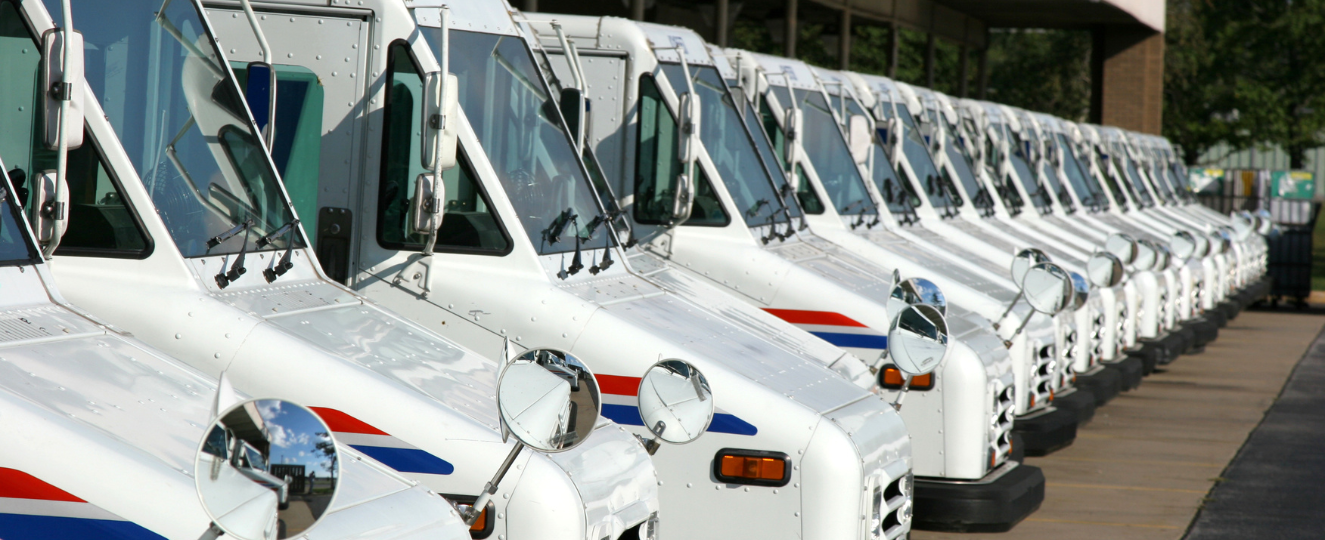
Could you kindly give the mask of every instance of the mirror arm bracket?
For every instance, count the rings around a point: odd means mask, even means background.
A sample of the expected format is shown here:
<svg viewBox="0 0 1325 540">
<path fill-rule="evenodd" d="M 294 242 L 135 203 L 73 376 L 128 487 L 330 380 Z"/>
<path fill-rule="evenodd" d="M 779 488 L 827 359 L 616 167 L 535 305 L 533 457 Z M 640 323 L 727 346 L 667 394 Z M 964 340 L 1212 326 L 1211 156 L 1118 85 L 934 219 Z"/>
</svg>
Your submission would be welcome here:
<svg viewBox="0 0 1325 540">
<path fill-rule="evenodd" d="M 486 484 L 482 492 L 477 499 L 464 519 L 466 525 L 473 525 L 477 520 L 491 498 L 496 493 L 499 484 L 525 445 L 517 440 L 511 451 L 499 467 L 491 481 Z"/>
<path fill-rule="evenodd" d="M 892 404 L 893 408 L 898 411 L 901 409 L 903 401 L 909 390 L 912 380 L 912 376 L 908 375 L 905 375 L 904 381 L 898 395 Z"/>
</svg>

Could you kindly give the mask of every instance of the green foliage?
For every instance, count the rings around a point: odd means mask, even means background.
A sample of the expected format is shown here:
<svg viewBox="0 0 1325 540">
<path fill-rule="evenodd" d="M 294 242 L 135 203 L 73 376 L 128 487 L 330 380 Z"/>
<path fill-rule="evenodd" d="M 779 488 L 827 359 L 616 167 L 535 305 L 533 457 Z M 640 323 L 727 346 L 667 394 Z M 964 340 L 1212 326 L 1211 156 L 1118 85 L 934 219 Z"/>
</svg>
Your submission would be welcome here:
<svg viewBox="0 0 1325 540">
<path fill-rule="evenodd" d="M 1084 121 L 1089 111 L 1090 103 L 1090 57 L 1092 42 L 1090 33 L 1086 31 L 1052 30 L 1000 30 L 991 32 L 988 56 L 989 82 L 986 99 L 1034 111 L 1044 112 L 1075 121 Z"/>
</svg>

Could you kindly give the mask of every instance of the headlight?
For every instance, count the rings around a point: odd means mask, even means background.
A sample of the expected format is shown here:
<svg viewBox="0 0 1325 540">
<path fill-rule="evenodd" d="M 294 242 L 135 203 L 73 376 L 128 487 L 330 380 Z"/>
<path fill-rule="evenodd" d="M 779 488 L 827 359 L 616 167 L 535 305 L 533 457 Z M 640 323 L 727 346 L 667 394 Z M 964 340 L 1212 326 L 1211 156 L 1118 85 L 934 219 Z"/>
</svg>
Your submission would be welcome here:
<svg viewBox="0 0 1325 540">
<path fill-rule="evenodd" d="M 653 513 L 640 527 L 639 532 L 639 536 L 641 540 L 657 540 L 660 538 L 659 533 L 659 520 L 657 514 Z"/>
</svg>

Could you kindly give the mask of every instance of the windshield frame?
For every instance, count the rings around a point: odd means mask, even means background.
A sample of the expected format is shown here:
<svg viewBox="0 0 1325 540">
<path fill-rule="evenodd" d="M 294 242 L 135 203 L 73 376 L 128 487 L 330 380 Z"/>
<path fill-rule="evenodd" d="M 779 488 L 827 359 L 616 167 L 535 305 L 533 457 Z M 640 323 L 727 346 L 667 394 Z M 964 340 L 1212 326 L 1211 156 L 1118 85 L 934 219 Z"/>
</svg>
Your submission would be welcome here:
<svg viewBox="0 0 1325 540">
<path fill-rule="evenodd" d="M 199 25 L 198 34 L 206 37 L 208 50 L 197 49 L 203 54 L 185 53 L 185 63 L 190 59 L 210 64 L 212 74 L 221 78 L 207 95 L 214 96 L 217 89 L 223 85 L 232 92 L 238 106 L 233 111 L 222 104 L 216 104 L 237 123 L 226 123 L 214 133 L 206 133 L 196 120 L 198 109 L 189 105 L 182 86 L 188 84 L 182 71 L 170 75 L 172 80 L 158 84 L 179 85 L 177 98 L 186 104 L 184 109 L 190 116 L 179 132 L 182 136 L 190 133 L 204 140 L 200 146 L 211 154 L 210 158 L 223 178 L 228 173 L 234 176 L 232 180 L 245 187 L 245 196 L 264 186 L 259 183 L 269 181 L 270 197 L 260 202 L 267 207 L 267 215 L 260 211 L 245 218 L 255 223 L 251 231 L 246 231 L 198 253 L 196 246 L 186 253 L 184 242 L 193 243 L 214 238 L 214 236 L 196 237 L 181 228 L 176 231 L 147 181 L 149 176 L 162 178 L 154 182 L 185 184 L 198 196 L 206 196 L 191 179 L 193 175 L 183 172 L 166 157 L 160 157 L 155 164 L 137 163 L 130 148 L 125 149 L 126 157 L 146 194 L 154 212 L 162 221 L 173 247 L 186 259 L 233 255 L 242 252 L 260 252 L 310 248 L 311 243 L 302 227 L 291 227 L 290 231 L 261 247 L 254 240 L 278 230 L 288 223 L 298 223 L 299 218 L 268 148 L 259 142 L 263 139 L 225 51 L 220 47 L 209 16 L 199 0 L 164 0 L 149 23 L 169 35 L 174 24 L 165 14 L 168 8 L 180 2 L 186 3 Z M 228 130 L 238 132 L 251 141 L 260 141 L 250 149 L 262 157 L 250 163 L 261 167 L 256 177 L 251 177 L 243 172 L 245 168 L 235 160 L 234 150 L 222 142 L 222 133 Z M 113 120 L 161 120 L 160 111 L 149 111 L 145 104 L 141 110 L 136 109 L 120 118 L 108 117 L 111 133 L 122 145 L 125 138 Z M 142 252 L 131 256 L 85 252 L 78 255 L 122 258 L 145 258 L 153 252 L 156 240 L 144 225 L 141 230 L 148 246 Z M 97 100 L 98 105 L 104 103 L 110 89 L 104 85 L 105 81 L 98 79 L 99 85 L 88 81 L 88 98 Z M 146 210 L 133 203 L 133 198 L 126 195 L 125 207 L 140 226 L 144 223 L 141 213 Z M 216 216 L 230 222 L 225 229 L 210 230 L 204 235 L 222 235 L 230 226 L 242 224 L 246 219 L 231 220 L 229 215 L 217 212 Z M 158 74 L 162 68 L 150 59 L 131 61 L 151 74 Z M 167 35 L 161 41 L 183 49 L 196 48 L 196 39 L 191 45 Z M 208 138 L 215 138 L 225 157 L 226 163 L 208 148 Z M 163 142 L 157 150 L 159 155 L 170 155 L 174 143 L 167 145 Z M 59 16 L 59 11 L 50 9 L 57 0 L 44 0 L 43 4 L 52 15 Z M 199 202 L 199 206 L 206 212 L 215 212 L 215 203 Z M 87 134 L 92 141 L 85 140 L 84 144 L 97 143 L 96 133 L 87 125 Z M 117 172 L 107 166 L 107 173 L 120 189 Z M 81 27 L 85 36 L 89 28 L 95 28 L 96 24 L 85 19 Z M 88 16 L 75 7 L 73 17 Z M 178 123 L 172 123 L 167 129 L 173 135 Z M 131 91 L 135 89 L 132 84 L 124 86 L 123 91 Z M 143 90 L 155 90 L 161 87 L 143 86 Z M 268 217 L 277 217 L 280 222 L 269 222 Z M 219 185 L 208 180 L 208 188 Z M 152 165 L 151 175 L 143 168 Z M 136 34 L 131 30 L 128 36 L 131 40 Z M 163 64 L 173 60 L 158 60 Z M 265 225 L 267 229 L 259 229 L 258 225 Z M 206 56 L 209 51 L 215 56 Z M 133 119 L 136 114 L 143 117 Z"/>
<path fill-rule="evenodd" d="M 602 196 L 592 180 L 581 150 L 572 137 L 567 123 L 561 112 L 559 96 L 539 64 L 536 52 L 524 36 L 473 30 L 452 29 L 449 44 L 455 49 L 459 40 L 486 37 L 494 40 L 488 58 L 507 40 L 517 42 L 531 73 L 513 72 L 514 65 L 501 67 L 513 77 L 540 88 L 530 90 L 536 92 L 541 91 L 546 97 L 544 103 L 556 103 L 554 115 L 544 111 L 533 111 L 534 118 L 542 117 L 559 133 L 558 140 L 564 143 L 565 156 L 556 155 L 561 150 L 547 150 L 544 154 L 548 162 L 572 163 L 571 167 L 559 168 L 560 172 L 576 171 L 573 181 L 576 191 L 588 194 L 585 200 L 597 215 L 590 216 L 574 215 L 578 230 L 571 232 L 569 224 L 563 226 L 558 243 L 546 243 L 546 233 L 556 226 L 563 212 L 550 218 L 545 229 L 538 230 L 538 224 L 525 219 L 521 200 L 508 184 L 517 180 L 506 178 L 502 162 L 483 141 L 498 138 L 509 138 L 510 134 L 484 133 L 479 126 L 493 117 L 466 112 L 470 127 L 493 171 L 497 185 L 515 213 L 514 219 L 525 232 L 525 238 L 538 257 L 556 256 L 580 250 L 610 249 L 620 245 L 616 227 L 602 202 Z M 440 28 L 419 27 L 432 53 L 440 58 L 448 52 L 441 50 Z M 604 222 L 596 225 L 586 238 L 580 235 L 596 217 L 605 217 Z M 464 108 L 465 77 L 461 77 L 461 97 L 459 107 Z M 552 206 L 540 200 L 536 208 L 550 210 Z M 542 180 L 534 178 L 538 183 L 555 182 L 555 177 Z M 457 61 L 452 57 L 451 66 L 454 72 Z M 477 182 L 486 186 L 488 182 L 478 177 Z M 485 60 L 477 62 L 487 66 L 491 64 Z M 540 137 L 540 144 L 549 140 Z M 508 235 L 513 240 L 519 235 Z M 505 59 L 505 65 L 513 61 Z"/>
</svg>

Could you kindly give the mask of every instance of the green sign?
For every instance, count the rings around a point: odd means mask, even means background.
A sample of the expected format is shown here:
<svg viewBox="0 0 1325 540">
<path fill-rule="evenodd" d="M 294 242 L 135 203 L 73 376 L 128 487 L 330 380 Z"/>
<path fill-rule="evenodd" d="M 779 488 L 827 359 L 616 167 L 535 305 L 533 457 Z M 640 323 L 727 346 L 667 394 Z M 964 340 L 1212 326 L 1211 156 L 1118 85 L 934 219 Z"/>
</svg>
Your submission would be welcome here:
<svg viewBox="0 0 1325 540">
<path fill-rule="evenodd" d="M 1221 192 L 1225 174 L 1224 169 L 1217 169 L 1209 168 L 1203 169 L 1193 168 L 1189 170 L 1189 186 L 1192 191 L 1199 192 Z"/>
<path fill-rule="evenodd" d="M 1316 191 L 1313 173 L 1305 171 L 1271 171 L 1271 188 L 1270 197 L 1277 198 L 1307 200 L 1313 199 Z"/>
</svg>

